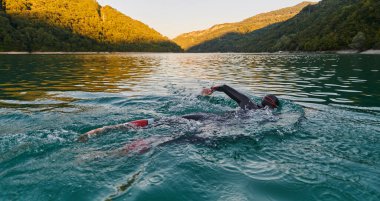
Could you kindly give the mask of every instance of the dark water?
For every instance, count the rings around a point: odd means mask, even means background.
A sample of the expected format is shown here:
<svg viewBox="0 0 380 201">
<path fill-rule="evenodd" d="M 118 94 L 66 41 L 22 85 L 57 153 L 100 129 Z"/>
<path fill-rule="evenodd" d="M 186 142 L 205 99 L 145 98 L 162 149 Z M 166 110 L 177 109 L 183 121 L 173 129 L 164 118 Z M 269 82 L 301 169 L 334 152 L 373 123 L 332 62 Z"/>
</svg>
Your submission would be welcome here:
<svg viewBox="0 0 380 201">
<path fill-rule="evenodd" d="M 0 55 L 0 200 L 229 200 L 287 200 L 291 201 L 336 200 L 380 200 L 380 56 L 372 55 L 264 55 L 242 54 L 122 54 L 118 55 Z M 237 115 L 223 122 L 213 121 L 199 122 L 180 119 L 181 114 L 204 113 L 219 115 L 232 111 L 238 111 L 236 104 L 221 93 L 206 98 L 197 96 L 201 88 L 226 83 L 249 95 L 255 102 L 268 92 L 280 97 L 282 108 L 273 112 L 268 110 L 251 111 L 243 118 Z M 113 131 L 84 143 L 76 142 L 78 136 L 92 129 L 107 125 L 117 124 L 143 118 L 160 118 L 166 123 L 144 129 L 133 129 L 126 131 Z M 123 155 L 114 152 L 133 140 L 153 137 L 157 139 L 178 138 L 182 136 L 197 136 L 205 140 L 194 142 L 179 141 L 156 146 L 146 152 Z"/>
</svg>

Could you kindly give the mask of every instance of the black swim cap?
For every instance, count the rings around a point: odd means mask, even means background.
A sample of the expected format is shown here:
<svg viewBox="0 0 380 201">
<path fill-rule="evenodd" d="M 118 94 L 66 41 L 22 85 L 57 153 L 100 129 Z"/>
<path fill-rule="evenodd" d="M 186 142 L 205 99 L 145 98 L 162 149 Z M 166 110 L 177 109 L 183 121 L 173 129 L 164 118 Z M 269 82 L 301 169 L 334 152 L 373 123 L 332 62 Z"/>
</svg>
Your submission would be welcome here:
<svg viewBox="0 0 380 201">
<path fill-rule="evenodd" d="M 279 107 L 280 103 L 277 97 L 273 95 L 266 95 L 262 100 L 261 104 L 263 107 L 268 106 L 273 109 Z"/>
</svg>

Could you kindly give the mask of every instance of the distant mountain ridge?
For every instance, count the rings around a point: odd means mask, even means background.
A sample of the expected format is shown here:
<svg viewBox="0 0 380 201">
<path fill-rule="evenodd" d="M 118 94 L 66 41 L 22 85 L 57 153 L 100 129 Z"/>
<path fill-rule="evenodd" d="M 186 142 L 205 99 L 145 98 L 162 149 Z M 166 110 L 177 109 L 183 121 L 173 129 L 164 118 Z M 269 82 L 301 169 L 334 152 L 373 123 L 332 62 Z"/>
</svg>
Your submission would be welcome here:
<svg viewBox="0 0 380 201">
<path fill-rule="evenodd" d="M 273 24 L 251 32 L 245 33 L 229 33 L 217 38 L 212 39 L 191 47 L 186 51 L 193 52 L 264 52 L 287 51 L 330 51 L 350 49 L 360 50 L 375 49 L 380 49 L 380 0 L 323 0 L 314 5 L 309 5 L 302 9 L 300 13 L 285 21 Z"/>
<path fill-rule="evenodd" d="M 305 7 L 309 5 L 316 4 L 313 2 L 303 2 L 291 7 L 284 8 L 277 10 L 273 11 L 256 15 L 239 22 L 233 23 L 227 23 L 215 25 L 208 29 L 182 34 L 173 39 L 176 43 L 186 50 L 191 48 L 202 43 L 221 37 L 226 34 L 235 33 L 245 34 L 272 24 L 284 21 L 293 17 L 301 11 Z"/>
<path fill-rule="evenodd" d="M 361 50 L 372 49 L 380 49 L 380 0 L 323 0 L 315 5 L 307 7 L 295 17 L 285 22 L 277 24 L 259 32 L 253 32 L 242 37 L 240 41 L 236 42 L 229 41 L 230 44 L 235 42 L 235 51 L 247 51 L 251 52 L 264 51 L 323 51 L 349 49 Z"/>
<path fill-rule="evenodd" d="M 109 6 L 101 7 L 96 0 L 0 0 L 0 51 L 137 51 L 178 52 L 182 49 L 173 42 L 148 26 L 121 13 Z"/>
</svg>

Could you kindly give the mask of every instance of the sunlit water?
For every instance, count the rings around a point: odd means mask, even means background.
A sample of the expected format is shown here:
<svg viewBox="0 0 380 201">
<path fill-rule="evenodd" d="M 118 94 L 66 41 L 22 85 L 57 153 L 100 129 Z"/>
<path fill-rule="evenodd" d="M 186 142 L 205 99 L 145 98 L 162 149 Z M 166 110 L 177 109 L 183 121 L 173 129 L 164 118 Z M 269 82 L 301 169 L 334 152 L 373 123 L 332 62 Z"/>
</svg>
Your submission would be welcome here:
<svg viewBox="0 0 380 201">
<path fill-rule="evenodd" d="M 356 200 L 361 201 L 380 200 L 380 71 L 380 56 L 360 55 L 265 55 L 243 54 L 122 54 L 118 55 L 0 55 L 0 200 L 191 200 L 250 200 L 271 201 Z M 205 98 L 197 96 L 202 88 L 224 83 L 232 86 L 258 102 L 263 95 L 271 93 L 281 98 L 281 109 L 274 111 L 264 110 L 252 111 L 241 117 L 236 104 L 223 94 L 217 93 Z M 152 127 L 122 131 L 114 131 L 91 139 L 86 143 L 76 142 L 77 137 L 92 129 L 107 125 L 117 124 L 143 118 L 156 118 L 165 123 Z M 192 135 L 202 137 L 203 141 L 191 142 L 179 140 L 156 146 L 144 153 L 115 154 L 118 149 L 135 140 L 153 137 L 158 140 Z M 236 114 L 226 121 L 213 121 L 197 122 L 181 119 L 181 115 L 196 113 L 206 113 L 219 116 L 235 110 Z"/>
</svg>

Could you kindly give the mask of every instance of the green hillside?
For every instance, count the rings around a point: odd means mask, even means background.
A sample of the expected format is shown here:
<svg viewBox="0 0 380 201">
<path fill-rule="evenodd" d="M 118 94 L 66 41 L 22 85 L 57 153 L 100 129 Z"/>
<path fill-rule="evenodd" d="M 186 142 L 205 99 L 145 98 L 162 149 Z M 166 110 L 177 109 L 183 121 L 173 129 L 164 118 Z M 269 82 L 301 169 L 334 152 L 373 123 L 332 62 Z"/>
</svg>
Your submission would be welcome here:
<svg viewBox="0 0 380 201">
<path fill-rule="evenodd" d="M 0 51 L 180 51 L 179 46 L 146 25 L 123 14 L 108 6 L 102 7 L 94 0 L 0 0 Z"/>
<path fill-rule="evenodd" d="M 173 40 L 185 50 L 208 41 L 224 36 L 225 34 L 234 33 L 245 34 L 261 28 L 265 27 L 269 25 L 287 20 L 293 17 L 301 11 L 304 7 L 316 3 L 308 2 L 303 2 L 295 6 L 257 15 L 255 16 L 236 23 L 228 23 L 216 25 L 209 29 L 187 33 L 181 35 L 177 37 Z"/>
<path fill-rule="evenodd" d="M 238 52 L 293 51 L 322 51 L 348 49 L 366 50 L 367 49 L 380 49 L 380 0 L 323 0 L 317 4 L 305 7 L 298 15 L 284 22 L 278 23 L 250 33 L 242 34 L 227 34 L 214 40 L 208 41 L 191 48 L 189 51 L 202 52 L 210 52 L 219 51 L 224 52 L 231 51 Z"/>
</svg>

